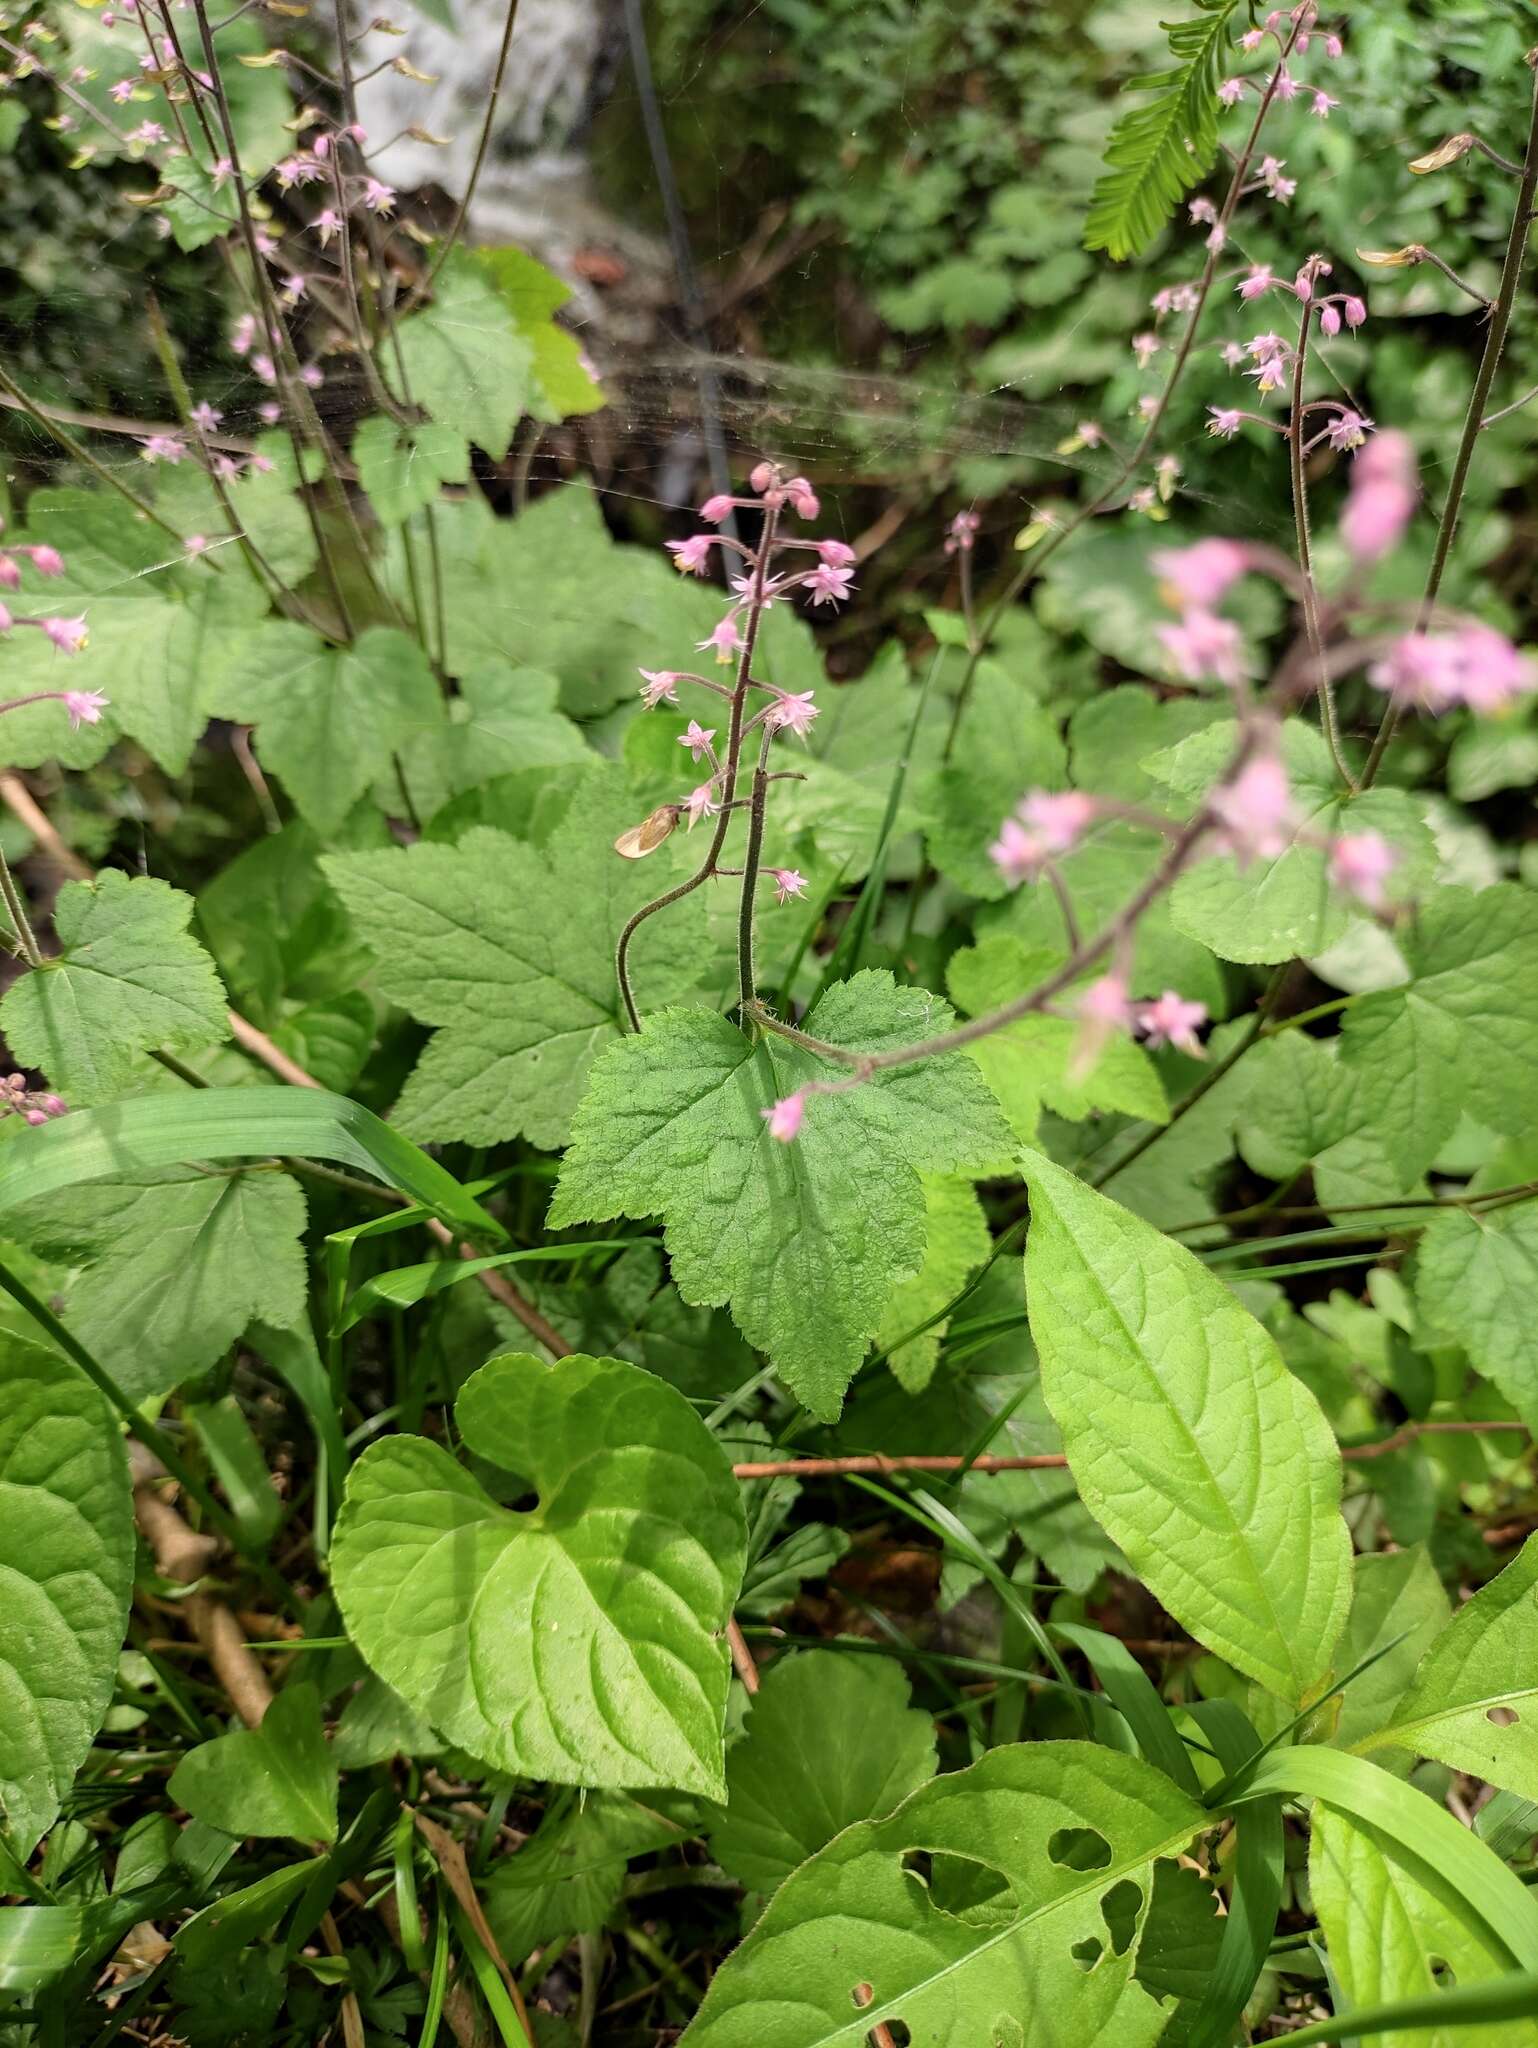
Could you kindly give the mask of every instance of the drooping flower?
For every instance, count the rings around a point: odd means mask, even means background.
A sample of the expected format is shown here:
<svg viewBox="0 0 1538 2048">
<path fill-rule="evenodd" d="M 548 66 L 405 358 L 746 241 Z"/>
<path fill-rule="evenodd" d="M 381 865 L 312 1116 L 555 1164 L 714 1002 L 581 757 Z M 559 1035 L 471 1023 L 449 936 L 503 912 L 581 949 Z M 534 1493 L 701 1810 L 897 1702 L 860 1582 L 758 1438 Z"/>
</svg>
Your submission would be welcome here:
<svg viewBox="0 0 1538 2048">
<path fill-rule="evenodd" d="M 1094 798 L 1078 791 L 1056 792 L 1034 790 L 1027 793 L 1017 807 L 1018 816 L 1049 853 L 1060 854 L 1071 850 L 1096 817 L 1097 807 Z"/>
<path fill-rule="evenodd" d="M 770 1137 L 784 1144 L 793 1141 L 799 1133 L 805 1114 L 805 1095 L 799 1091 L 779 1100 L 769 1108 L 761 1110 L 760 1114 L 767 1121 Z"/>
<path fill-rule="evenodd" d="M 1249 552 L 1241 543 L 1214 536 L 1183 548 L 1154 550 L 1149 561 L 1160 580 L 1162 596 L 1182 609 L 1210 609 L 1249 568 Z"/>
<path fill-rule="evenodd" d="M 1320 308 L 1319 315 L 1321 331 L 1329 338 L 1338 335 L 1342 324 L 1340 310 L 1332 303 L 1326 303 Z"/>
<path fill-rule="evenodd" d="M 14 618 L 9 608 L 0 602 L 0 634 L 8 633 L 14 625 Z"/>
<path fill-rule="evenodd" d="M 811 600 L 814 605 L 826 603 L 837 604 L 848 600 L 851 590 L 852 569 L 848 567 L 835 567 L 821 562 L 808 577 L 805 586 L 811 594 Z"/>
<path fill-rule="evenodd" d="M 1269 265 L 1254 266 L 1236 288 L 1239 296 L 1246 301 L 1256 298 L 1275 285 L 1277 281 Z"/>
<path fill-rule="evenodd" d="M 1326 429 L 1326 437 L 1330 446 L 1339 451 L 1352 450 L 1362 446 L 1374 426 L 1371 420 L 1348 408 L 1333 418 Z"/>
<path fill-rule="evenodd" d="M 1300 89 L 1299 83 L 1291 74 L 1286 64 L 1279 67 L 1274 86 L 1275 97 L 1284 102 L 1290 102 L 1297 94 Z"/>
<path fill-rule="evenodd" d="M 808 521 L 818 518 L 820 511 L 820 502 L 809 482 L 803 477 L 797 476 L 787 480 L 781 487 L 797 516 Z"/>
<path fill-rule="evenodd" d="M 319 365 L 312 362 L 301 367 L 299 374 L 300 380 L 308 389 L 315 390 L 321 389 L 325 381 L 324 373 Z"/>
<path fill-rule="evenodd" d="M 1295 822 L 1290 786 L 1281 761 L 1273 754 L 1263 754 L 1249 761 L 1233 782 L 1216 790 L 1209 799 L 1210 807 L 1221 827 L 1221 841 L 1242 870 L 1255 858 L 1275 859 L 1290 845 Z"/>
<path fill-rule="evenodd" d="M 1217 88 L 1217 98 L 1223 106 L 1232 106 L 1244 97 L 1248 81 L 1242 76 L 1235 75 L 1224 79 Z"/>
<path fill-rule="evenodd" d="M 1343 310 L 1347 326 L 1352 329 L 1359 328 L 1367 320 L 1367 309 L 1363 300 L 1355 296 L 1349 296 L 1345 298 Z"/>
<path fill-rule="evenodd" d="M 1146 368 L 1152 357 L 1162 346 L 1159 336 L 1151 332 L 1143 332 L 1132 336 L 1131 347 L 1139 369 Z"/>
<path fill-rule="evenodd" d="M 73 618 L 52 617 L 39 619 L 35 622 L 59 651 L 72 655 L 79 652 L 86 644 L 88 639 L 88 630 L 84 614 Z"/>
<path fill-rule="evenodd" d="M 147 119 L 126 134 L 125 139 L 129 144 L 146 147 L 162 144 L 169 139 L 167 131 L 160 123 Z"/>
<path fill-rule="evenodd" d="M 1320 119 L 1327 119 L 1331 111 L 1340 105 L 1340 101 L 1322 89 L 1315 89 L 1312 98 L 1312 113 Z"/>
<path fill-rule="evenodd" d="M 238 317 L 231 330 L 229 344 L 232 353 L 242 357 L 250 352 L 256 337 L 257 323 L 254 314 L 247 313 Z"/>
<path fill-rule="evenodd" d="M 765 871 L 774 880 L 776 903 L 783 905 L 793 899 L 804 895 L 808 886 L 806 878 L 794 869 L 771 867 Z"/>
<path fill-rule="evenodd" d="M 1196 1034 L 1209 1018 L 1206 1006 L 1198 1001 L 1186 1001 L 1175 991 L 1166 989 L 1159 997 L 1138 1007 L 1135 1021 L 1150 1047 L 1155 1049 L 1166 1044 L 1195 1058 L 1206 1058 L 1205 1050 Z"/>
<path fill-rule="evenodd" d="M 26 551 L 35 570 L 44 577 L 55 578 L 65 574 L 65 562 L 61 554 L 52 545 L 30 545 Z"/>
<path fill-rule="evenodd" d="M 132 98 L 135 90 L 135 81 L 131 78 L 125 78 L 114 83 L 109 89 L 110 97 L 119 104 L 123 104 Z"/>
<path fill-rule="evenodd" d="M 667 549 L 673 556 L 675 568 L 685 574 L 702 575 L 708 565 L 711 546 L 715 544 L 716 536 L 707 534 L 695 534 L 682 541 L 670 541 L 665 544 Z"/>
<path fill-rule="evenodd" d="M 0 586 L 14 591 L 21 586 L 21 569 L 12 556 L 8 554 L 0 554 Z"/>
<path fill-rule="evenodd" d="M 365 178 L 364 195 L 364 205 L 370 212 L 387 213 L 392 209 L 396 196 L 395 188 L 372 176 Z"/>
<path fill-rule="evenodd" d="M 1178 623 L 1157 626 L 1155 632 L 1177 674 L 1190 683 L 1212 678 L 1234 688 L 1242 681 L 1242 637 L 1236 623 L 1209 611 L 1195 608 L 1186 612 Z"/>
<path fill-rule="evenodd" d="M 787 730 L 804 739 L 808 736 L 812 724 L 819 714 L 819 708 L 814 701 L 814 692 L 809 691 L 802 693 L 779 693 L 776 701 L 765 714 L 765 724 L 777 730 Z"/>
<path fill-rule="evenodd" d="M 1341 534 L 1349 551 L 1362 563 L 1375 562 L 1399 543 L 1412 517 L 1416 502 L 1416 468 L 1413 447 L 1405 435 L 1395 430 L 1375 435 L 1356 456 L 1351 467 L 1350 494 L 1341 518 Z"/>
<path fill-rule="evenodd" d="M 699 517 L 709 524 L 718 525 L 728 517 L 736 502 L 728 493 L 716 493 L 707 498 L 699 509 Z"/>
<path fill-rule="evenodd" d="M 107 707 L 110 701 L 103 693 L 96 691 L 71 691 L 64 693 L 63 701 L 70 720 L 71 728 L 78 730 L 82 724 L 97 724 L 100 720 L 102 710 Z"/>
<path fill-rule="evenodd" d="M 988 848 L 988 854 L 1008 886 L 1017 887 L 1038 875 L 1050 857 L 1049 851 L 1036 833 L 1029 831 L 1017 818 L 1010 816 L 1003 821 L 997 838 Z"/>
<path fill-rule="evenodd" d="M 714 651 L 717 661 L 728 665 L 736 655 L 741 652 L 745 644 L 738 631 L 734 614 L 728 614 L 715 626 L 707 637 L 696 645 L 698 651 Z"/>
<path fill-rule="evenodd" d="M 1070 1079 L 1079 1080 L 1092 1069 L 1109 1039 L 1117 1033 L 1130 1030 L 1134 1021 L 1126 978 L 1119 972 L 1112 970 L 1091 983 L 1079 998 L 1075 1006 L 1079 1030 L 1069 1068 Z"/>
<path fill-rule="evenodd" d="M 141 446 L 141 458 L 147 462 L 164 461 L 173 466 L 180 463 L 187 455 L 186 445 L 180 436 L 156 433 L 145 438 Z"/>
<path fill-rule="evenodd" d="M 1211 225 L 1216 223 L 1218 217 L 1215 205 L 1211 198 L 1204 196 L 1197 196 L 1188 203 L 1188 219 L 1192 225 L 1202 224 Z"/>
<path fill-rule="evenodd" d="M 694 824 L 702 817 L 708 818 L 717 814 L 720 808 L 715 798 L 715 789 L 712 781 L 698 786 L 690 792 L 684 806 L 688 817 L 688 829 L 692 830 Z"/>
<path fill-rule="evenodd" d="M 704 729 L 692 718 L 685 734 L 680 736 L 677 743 L 690 749 L 692 759 L 697 762 L 709 754 L 715 735 L 715 729 Z"/>
<path fill-rule="evenodd" d="M 1372 909 L 1382 909 L 1386 900 L 1385 884 L 1399 863 L 1399 855 L 1382 835 L 1373 830 L 1335 838 L 1330 847 L 1330 875 L 1334 883 Z"/>
<path fill-rule="evenodd" d="M 1242 424 L 1243 414 L 1240 408 L 1209 407 L 1207 429 L 1210 434 L 1218 438 L 1231 439 L 1236 435 Z"/>
<path fill-rule="evenodd" d="M 813 544 L 822 564 L 829 568 L 852 568 L 857 560 L 855 549 L 841 539 L 829 538 L 818 540 Z"/>
<path fill-rule="evenodd" d="M 334 235 L 341 231 L 344 224 L 342 215 L 333 207 L 327 205 L 316 215 L 311 223 L 312 230 L 319 235 L 322 247 L 327 246 Z"/>
<path fill-rule="evenodd" d="M 271 355 L 265 352 L 256 352 L 250 358 L 250 368 L 260 382 L 269 387 L 274 387 L 277 382 L 277 372 L 275 363 Z"/>
<path fill-rule="evenodd" d="M 223 413 L 207 401 L 201 401 L 191 408 L 189 416 L 193 424 L 201 434 L 210 434 L 215 431 L 224 418 Z"/>
<path fill-rule="evenodd" d="M 654 708 L 664 701 L 676 704 L 678 699 L 676 686 L 680 678 L 676 671 L 652 671 L 642 667 L 638 670 L 645 680 L 640 692 L 646 709 Z"/>
</svg>

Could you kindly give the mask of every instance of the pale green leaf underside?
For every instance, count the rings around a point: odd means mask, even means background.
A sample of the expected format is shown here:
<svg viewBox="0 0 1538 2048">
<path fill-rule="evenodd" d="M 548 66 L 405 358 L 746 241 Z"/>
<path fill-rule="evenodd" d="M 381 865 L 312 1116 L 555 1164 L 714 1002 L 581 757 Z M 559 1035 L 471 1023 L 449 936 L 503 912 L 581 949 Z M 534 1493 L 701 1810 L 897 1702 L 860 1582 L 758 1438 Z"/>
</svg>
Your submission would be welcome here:
<svg viewBox="0 0 1538 2048">
<path fill-rule="evenodd" d="M 1312 1393 L 1288 1372 L 1272 1339 L 1194 1255 L 1038 1155 L 1025 1155 L 1032 1214 L 1026 1261 L 1028 1303 L 1045 1393 L 1083 1500 L 1159 1600 L 1198 1639 L 1270 1690 L 1295 1702 L 1328 1670 L 1351 1597 L 1351 1549 L 1339 1511 L 1340 1463 L 1334 1437 Z"/>
<path fill-rule="evenodd" d="M 786 1880 L 747 1939 L 722 1965 L 685 2040 L 695 2048 L 863 2048 L 873 2025 L 902 2021 L 924 2048 L 971 2048 L 1003 2039 L 1041 2048 L 1080 2048 L 1087 2041 L 1115 2042 L 1117 2048 L 1152 2048 L 1168 2016 L 1133 1980 L 1138 1941 L 1126 1923 L 1145 1918 L 1155 1858 L 1173 1856 L 1205 1823 L 1206 1815 L 1159 1772 L 1140 1759 L 1081 1743 L 1051 1741 L 996 1749 L 969 1769 L 935 1779 L 885 1819 L 848 1827 Z M 1099 1866 L 1087 1871 L 1061 1859 L 1075 1847 L 1088 1848 Z M 1120 1954 L 1102 1903 L 1114 1890 Z M 907 1860 L 917 1850 L 932 1859 L 927 1878 Z"/>
<path fill-rule="evenodd" d="M 719 1448 L 682 1395 L 624 1361 L 571 1356 L 552 1366 L 518 1355 L 491 1360 L 461 1390 L 455 1414 L 467 1448 L 533 1485 L 539 1502 L 525 1513 L 500 1506 L 437 1444 L 405 1435 L 374 1445 L 352 1469 L 331 1553 L 332 1580 L 351 1637 L 376 1673 L 445 1737 L 500 1769 L 559 1782 L 611 1788 L 665 1786 L 722 1796 L 722 1729 L 730 1666 L 723 1634 L 745 1562 L 745 1533 L 735 1480 Z"/>
<path fill-rule="evenodd" d="M 910 1706 L 907 1681 L 896 1663 L 828 1650 L 795 1653 L 774 1663 L 753 1702 L 746 1736 L 731 1748 L 727 1766 L 727 1811 L 709 1838 L 716 1860 L 747 1888 L 768 1894 L 847 1825 L 882 1817 L 935 1774 L 935 1726 L 930 1716 Z"/>
<path fill-rule="evenodd" d="M 0 1819 L 23 1860 L 55 1817 L 110 1702 L 133 1578 L 134 1538 L 129 1477 L 116 1421 L 84 1375 L 64 1358 L 15 1337 L 6 1337 L 0 1350 L 0 1747 Z"/>
<path fill-rule="evenodd" d="M 706 1011 L 672 1010 L 647 1018 L 644 1030 L 613 1045 L 597 1065 L 574 1123 L 550 1215 L 552 1227 L 619 1216 L 663 1216 L 673 1276 L 686 1302 L 726 1306 L 748 1341 L 766 1351 L 798 1396 L 820 1419 L 831 1420 L 898 1283 L 920 1270 L 925 1250 L 924 1200 L 919 1171 L 984 1170 L 1008 1152 L 1008 1132 L 973 1065 L 956 1054 L 892 1070 L 851 1091 L 810 1098 L 800 1135 L 792 1145 L 771 1139 L 763 1116 L 775 1100 L 843 1071 L 771 1034 L 756 1046 L 724 1018 Z M 828 1042 L 871 1051 L 913 1042 L 949 1024 L 949 1006 L 920 989 L 896 987 L 889 973 L 868 971 L 833 987 L 811 1013 L 807 1028 Z"/>
<path fill-rule="evenodd" d="M 1538 1799 L 1538 1537 L 1530 1537 L 1517 1557 L 1460 1609 L 1450 1626 L 1428 1648 L 1391 1721 L 1354 1745 L 1361 1752 L 1388 1745 L 1431 1758 L 1532 1799 Z"/>
<path fill-rule="evenodd" d="M 136 1055 L 153 1047 L 176 1054 L 200 1050 L 228 1035 L 224 992 L 210 957 L 187 930 L 193 900 L 160 880 L 108 870 L 94 882 L 69 882 L 60 892 L 54 915 L 62 953 L 18 979 L 0 1004 L 0 1022 L 13 1053 L 23 1064 L 41 1069 L 73 1107 L 99 1104 L 119 1093 L 131 1078 Z"/>
</svg>

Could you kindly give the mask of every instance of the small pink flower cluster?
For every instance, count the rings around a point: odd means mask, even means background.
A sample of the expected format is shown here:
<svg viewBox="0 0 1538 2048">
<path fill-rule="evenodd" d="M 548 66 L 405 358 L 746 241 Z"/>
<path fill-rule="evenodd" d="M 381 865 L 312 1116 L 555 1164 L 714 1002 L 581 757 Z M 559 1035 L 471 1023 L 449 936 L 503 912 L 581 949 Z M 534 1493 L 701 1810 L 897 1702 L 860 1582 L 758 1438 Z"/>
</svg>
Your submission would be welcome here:
<svg viewBox="0 0 1538 2048">
<path fill-rule="evenodd" d="M 46 578 L 58 578 L 66 572 L 64 558 L 52 546 L 27 544 L 0 547 L 0 587 L 11 590 L 19 589 L 22 581 L 21 558 L 27 560 L 38 574 Z"/>
<path fill-rule="evenodd" d="M 1274 98 L 1288 104 L 1305 92 L 1310 99 L 1312 115 L 1324 120 L 1341 102 L 1321 88 L 1308 88 L 1290 72 L 1288 57 L 1306 55 L 1315 39 L 1316 7 L 1306 3 L 1289 10 L 1273 9 L 1262 24 L 1251 28 L 1239 38 L 1240 48 L 1249 53 L 1257 51 L 1268 37 L 1275 41 L 1281 60 L 1274 77 Z M 1225 107 L 1235 105 L 1250 91 L 1264 90 L 1256 80 L 1240 73 L 1224 80 L 1218 89 L 1218 98 Z M 1338 59 L 1343 53 L 1343 39 L 1334 32 L 1317 37 L 1329 59 Z"/>
<path fill-rule="evenodd" d="M 1150 563 L 1160 578 L 1162 595 L 1182 612 L 1178 623 L 1156 627 L 1156 634 L 1179 678 L 1194 683 L 1212 678 L 1236 689 L 1243 681 L 1243 643 L 1238 626 L 1213 609 L 1234 582 L 1252 566 L 1250 551 L 1240 543 L 1213 537 L 1183 549 L 1155 550 Z"/>
<path fill-rule="evenodd" d="M 1416 463 L 1412 444 L 1403 433 L 1391 431 L 1378 434 L 1355 455 L 1351 468 L 1349 497 L 1340 522 L 1341 537 L 1357 563 L 1364 566 L 1381 558 L 1400 542 L 1414 513 L 1418 496 Z"/>
<path fill-rule="evenodd" d="M 1519 697 L 1538 687 L 1533 662 L 1499 631 L 1481 624 L 1471 623 L 1449 632 L 1407 634 L 1395 640 L 1382 660 L 1368 670 L 1368 681 L 1405 706 L 1438 714 L 1461 705 L 1482 716 L 1502 713 Z"/>
<path fill-rule="evenodd" d="M 1093 1065 L 1108 1039 L 1118 1032 L 1138 1033 L 1153 1050 L 1166 1044 L 1197 1059 L 1206 1058 L 1205 1050 L 1196 1034 L 1208 1021 L 1208 1011 L 1201 1002 L 1184 1000 L 1177 992 L 1167 989 L 1155 1000 L 1134 1004 L 1125 975 L 1114 969 L 1090 984 L 1074 1006 L 1082 1028 L 1075 1061 L 1080 1072 Z"/>
<path fill-rule="evenodd" d="M 1014 814 L 1006 818 L 987 852 L 1010 888 L 1037 878 L 1054 859 L 1073 850 L 1098 813 L 1095 798 L 1077 791 L 1055 793 L 1034 789 L 1022 798 Z"/>
<path fill-rule="evenodd" d="M 30 1091 L 22 1074 L 14 1072 L 0 1079 L 0 1117 L 20 1114 L 29 1125 L 38 1126 L 67 1113 L 67 1104 L 56 1094 Z"/>
<path fill-rule="evenodd" d="M 944 552 L 948 556 L 960 553 L 969 553 L 973 548 L 981 523 L 980 516 L 973 510 L 964 510 L 957 513 L 949 523 L 944 542 Z"/>
<path fill-rule="evenodd" d="M 42 632 L 61 653 L 75 654 L 85 646 L 88 636 L 84 615 L 71 618 L 13 613 L 9 606 L 0 600 L 0 634 L 7 633 L 16 626 L 30 626 Z M 22 544 L 0 547 L 0 588 L 15 591 L 22 583 L 21 561 L 25 559 L 38 574 L 49 579 L 62 577 L 67 569 L 64 559 L 56 549 L 46 544 Z M 72 726 L 96 722 L 100 712 L 89 707 L 96 693 L 36 693 L 40 696 L 60 696 L 69 708 Z"/>
</svg>

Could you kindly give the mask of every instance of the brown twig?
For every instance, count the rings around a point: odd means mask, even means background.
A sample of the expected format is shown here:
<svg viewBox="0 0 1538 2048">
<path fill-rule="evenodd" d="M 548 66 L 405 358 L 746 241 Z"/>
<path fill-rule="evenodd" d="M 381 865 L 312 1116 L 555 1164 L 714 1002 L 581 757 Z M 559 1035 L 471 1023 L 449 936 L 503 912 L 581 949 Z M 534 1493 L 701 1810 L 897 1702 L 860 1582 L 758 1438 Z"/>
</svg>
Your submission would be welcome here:
<svg viewBox="0 0 1538 2048">
<path fill-rule="evenodd" d="M 756 1662 L 737 1622 L 733 1617 L 727 1624 L 727 1638 L 734 1667 L 746 1691 L 751 1695 L 758 1693 L 760 1681 Z"/>
</svg>

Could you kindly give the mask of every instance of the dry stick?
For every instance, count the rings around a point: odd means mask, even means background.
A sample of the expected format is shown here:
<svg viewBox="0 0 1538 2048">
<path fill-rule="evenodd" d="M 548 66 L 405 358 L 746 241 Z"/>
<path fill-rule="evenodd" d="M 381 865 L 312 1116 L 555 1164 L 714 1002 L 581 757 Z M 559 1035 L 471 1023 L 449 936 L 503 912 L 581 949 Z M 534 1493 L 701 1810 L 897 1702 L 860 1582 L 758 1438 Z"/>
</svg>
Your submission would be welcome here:
<svg viewBox="0 0 1538 2048">
<path fill-rule="evenodd" d="M 1068 1468 L 1069 1461 L 1064 1454 L 1019 1455 L 983 1455 L 973 1458 L 957 1455 L 861 1455 L 737 1463 L 733 1467 L 734 1477 L 744 1481 L 788 1476 L 797 1478 L 860 1475 L 888 1476 L 906 1471 L 998 1473 L 1012 1471 Z M 1433 1434 L 1482 1434 L 1502 1432 L 1530 1434 L 1527 1425 L 1515 1422 L 1449 1420 L 1407 1423 L 1387 1438 L 1368 1443 L 1341 1447 L 1342 1459 L 1358 1461 L 1385 1456 L 1422 1436 Z"/>
<path fill-rule="evenodd" d="M 1507 241 L 1503 269 L 1484 348 L 1471 395 L 1438 530 L 1416 630 L 1424 632 L 1437 599 L 1456 532 L 1461 505 L 1477 440 L 1485 421 L 1485 409 L 1510 326 L 1538 189 L 1538 51 L 1530 52 L 1526 60 L 1535 72 L 1528 139 L 1512 225 Z M 1374 782 L 1399 721 L 1399 708 L 1390 698 L 1362 774 L 1360 787 L 1366 789 Z"/>
</svg>

